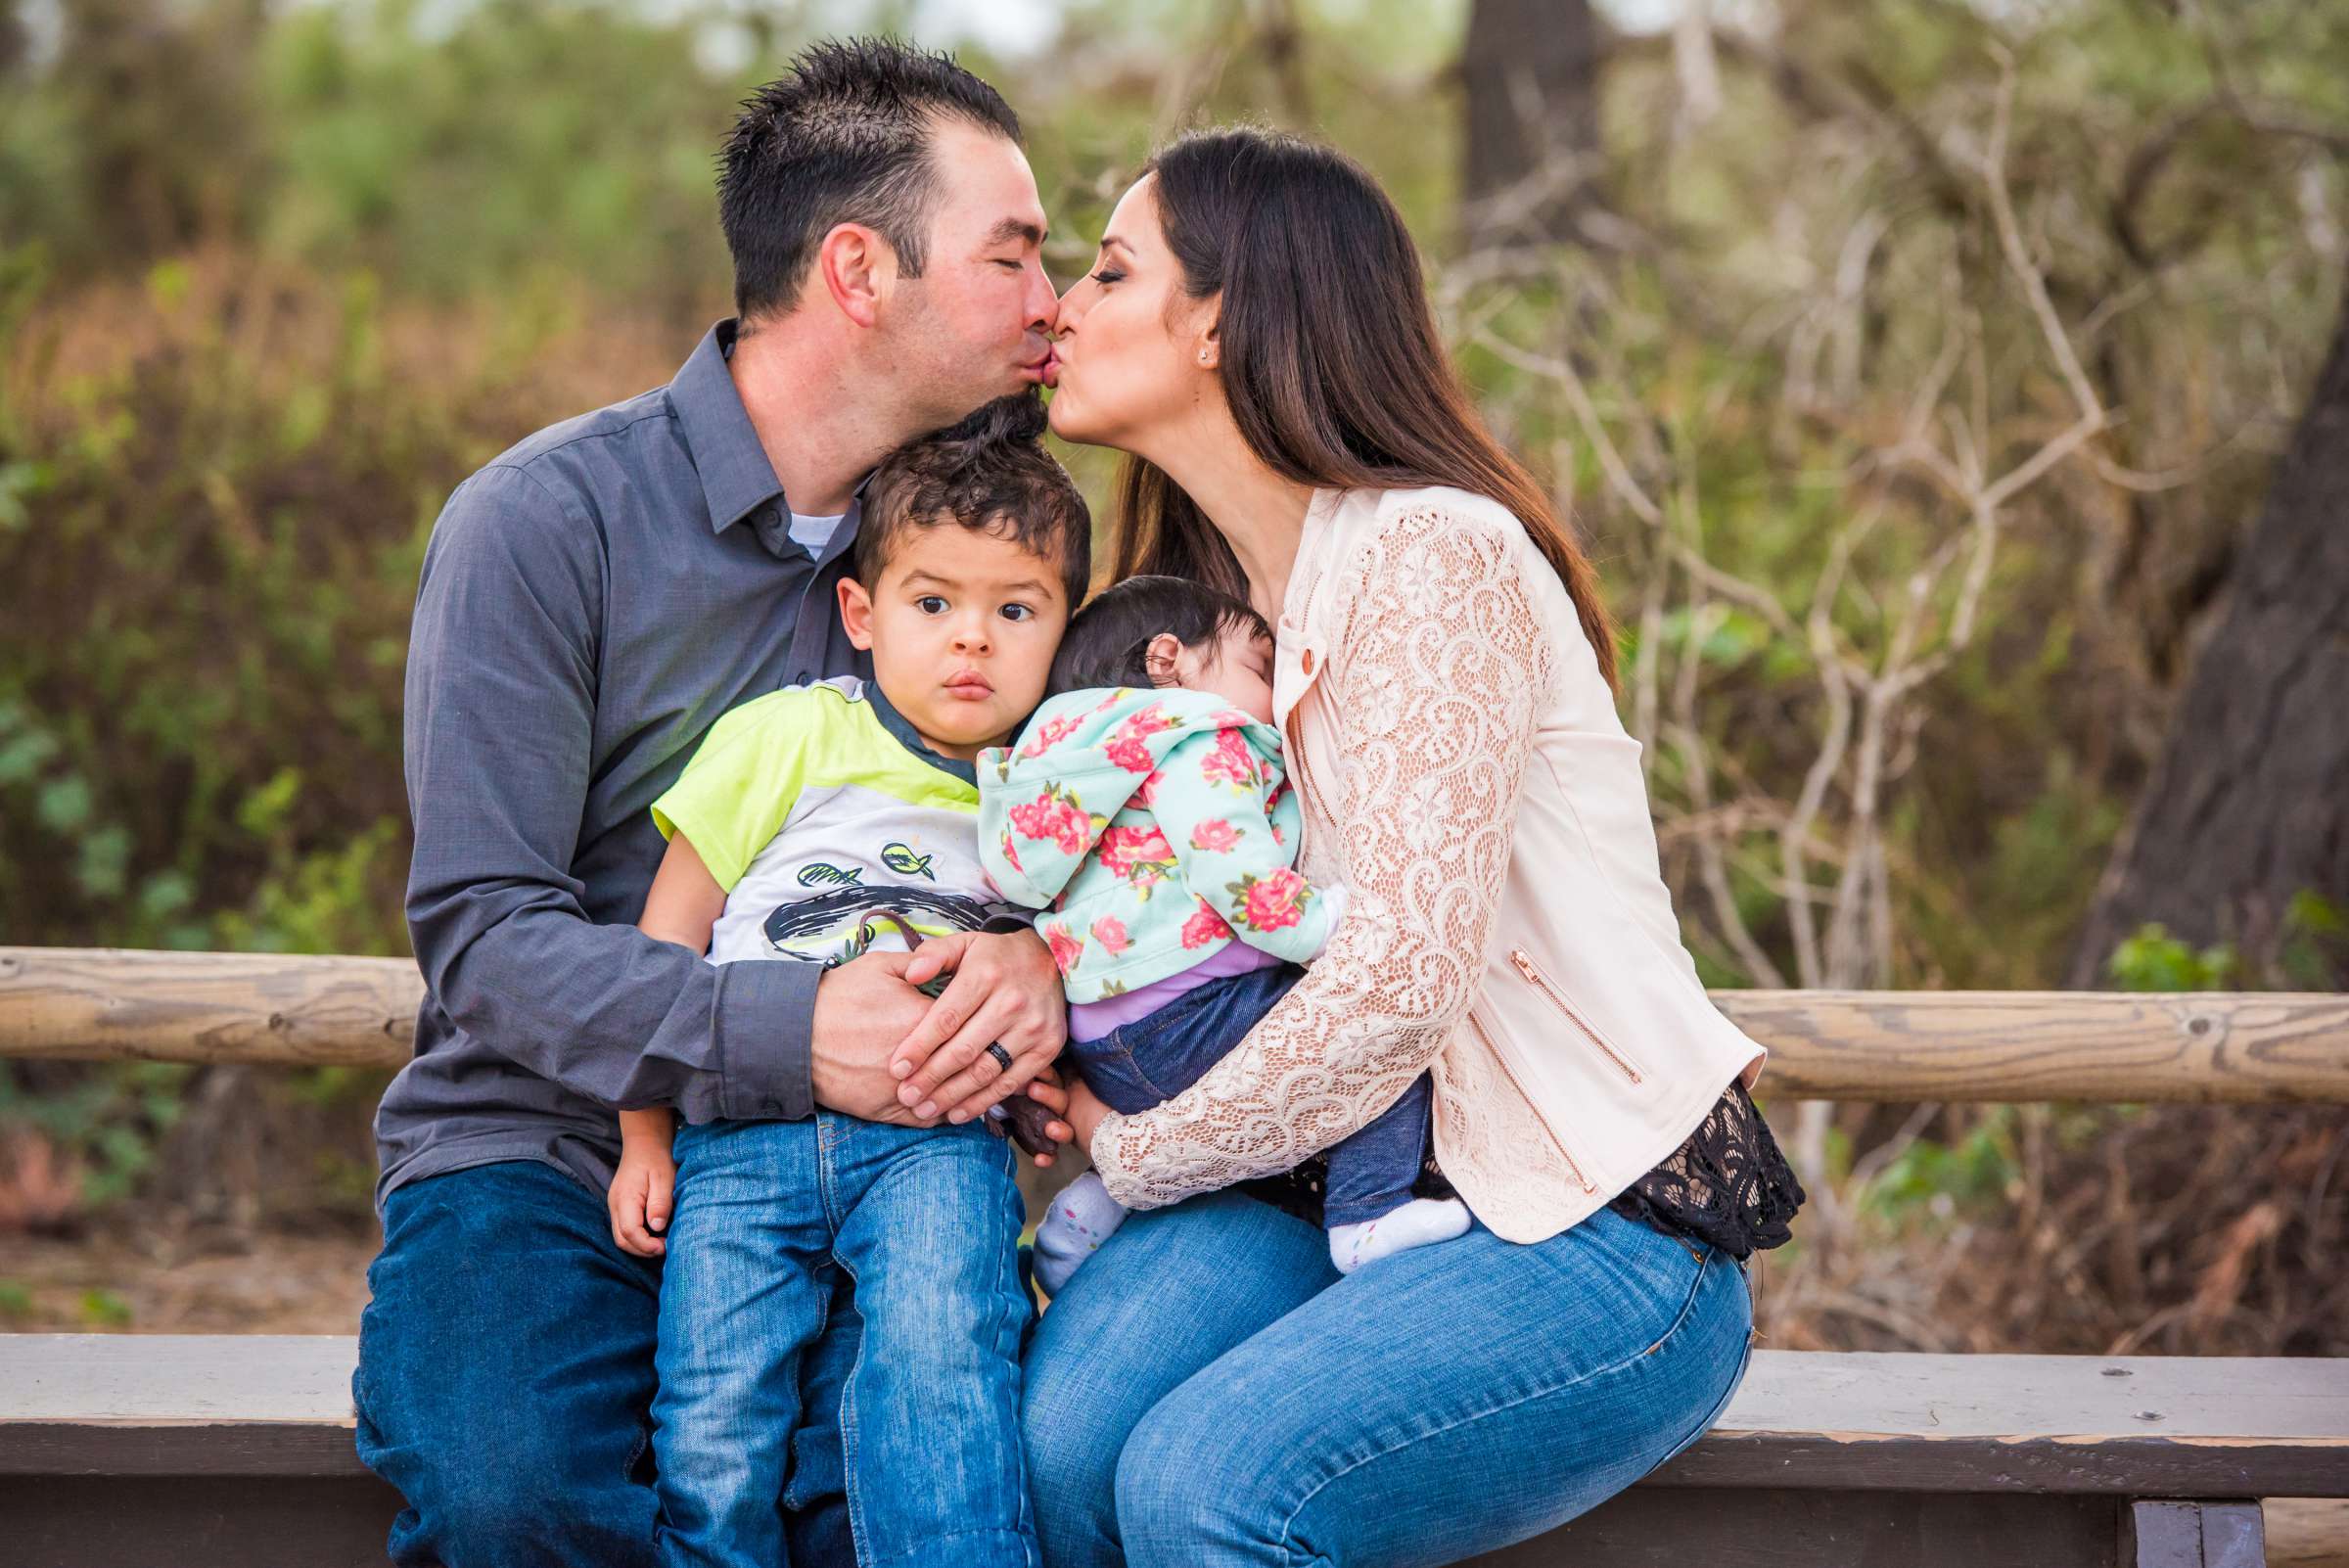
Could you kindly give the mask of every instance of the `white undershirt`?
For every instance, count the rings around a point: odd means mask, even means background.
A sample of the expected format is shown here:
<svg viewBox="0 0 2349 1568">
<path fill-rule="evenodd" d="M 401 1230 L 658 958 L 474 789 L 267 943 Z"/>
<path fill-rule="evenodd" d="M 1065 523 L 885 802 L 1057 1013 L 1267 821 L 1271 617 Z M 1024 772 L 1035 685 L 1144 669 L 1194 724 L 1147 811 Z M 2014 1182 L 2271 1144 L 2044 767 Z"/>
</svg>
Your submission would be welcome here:
<svg viewBox="0 0 2349 1568">
<path fill-rule="evenodd" d="M 819 557 L 836 532 L 846 514 L 823 516 L 803 515 L 793 511 L 788 530 L 790 537 L 806 551 L 811 558 Z"/>
</svg>

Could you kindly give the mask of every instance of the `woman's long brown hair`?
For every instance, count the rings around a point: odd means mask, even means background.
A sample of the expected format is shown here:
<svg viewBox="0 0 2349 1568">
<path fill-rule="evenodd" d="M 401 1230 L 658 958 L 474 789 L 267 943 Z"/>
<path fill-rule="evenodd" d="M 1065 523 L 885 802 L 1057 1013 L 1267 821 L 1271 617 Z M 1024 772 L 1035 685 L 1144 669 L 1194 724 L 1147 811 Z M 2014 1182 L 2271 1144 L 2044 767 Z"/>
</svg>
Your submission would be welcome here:
<svg viewBox="0 0 2349 1568">
<path fill-rule="evenodd" d="M 1331 149 L 1267 129 L 1235 128 L 1186 135 L 1150 161 L 1162 224 L 1191 300 L 1221 297 L 1219 322 L 1222 384 L 1239 431 L 1257 456 L 1283 478 L 1322 488 L 1451 486 L 1489 497 L 1514 512 L 1564 583 L 1610 688 L 1618 686 L 1616 636 L 1592 568 L 1538 483 L 1486 430 L 1440 341 L 1413 242 L 1399 212 L 1369 173 Z M 1245 598 L 1246 577 L 1223 536 L 1163 469 L 1128 457 L 1120 478 L 1115 569 L 1118 579 L 1138 574 L 1179 575 Z"/>
</svg>

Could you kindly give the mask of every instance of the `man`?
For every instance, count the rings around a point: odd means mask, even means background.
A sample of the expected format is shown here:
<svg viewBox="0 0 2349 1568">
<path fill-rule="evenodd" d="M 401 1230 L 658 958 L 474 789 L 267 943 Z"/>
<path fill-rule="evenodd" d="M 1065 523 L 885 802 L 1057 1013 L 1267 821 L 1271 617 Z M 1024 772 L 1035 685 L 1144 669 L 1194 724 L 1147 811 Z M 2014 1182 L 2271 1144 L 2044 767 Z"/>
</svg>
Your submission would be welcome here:
<svg viewBox="0 0 2349 1568">
<path fill-rule="evenodd" d="M 646 1461 L 659 1269 L 612 1241 L 603 1197 L 618 1151 L 615 1108 L 672 1105 L 688 1120 L 809 1117 L 815 1107 L 917 1125 L 977 1114 L 1040 1072 L 1063 1042 L 1061 992 L 1044 946 L 1027 932 L 944 939 L 955 977 L 937 1003 L 905 982 L 906 954 L 875 954 L 823 973 L 786 963 L 714 966 L 633 926 L 663 848 L 649 809 L 718 715 L 748 698 L 807 679 L 869 671 L 830 610 L 857 522 L 859 481 L 894 446 L 1050 375 L 1055 296 L 1039 260 L 1045 222 L 1014 115 L 995 91 L 946 59 L 879 41 L 811 48 L 748 103 L 722 154 L 719 213 L 735 268 L 737 317 L 714 327 L 668 387 L 538 433 L 472 476 L 448 501 L 426 554 L 406 675 L 406 774 L 416 839 L 406 910 L 427 988 L 415 1057 L 389 1088 L 377 1118 L 385 1246 L 372 1268 L 354 1387 L 361 1457 L 406 1496 L 390 1546 L 400 1564 L 650 1564 L 654 1508 Z M 789 1494 L 813 1561 L 845 1560 L 836 1429 L 802 1432 Z M 808 1373 L 810 1422 L 834 1410 L 855 1325 L 840 1288 L 844 1314 Z M 893 1057 L 929 1060 L 901 1085 Z"/>
</svg>

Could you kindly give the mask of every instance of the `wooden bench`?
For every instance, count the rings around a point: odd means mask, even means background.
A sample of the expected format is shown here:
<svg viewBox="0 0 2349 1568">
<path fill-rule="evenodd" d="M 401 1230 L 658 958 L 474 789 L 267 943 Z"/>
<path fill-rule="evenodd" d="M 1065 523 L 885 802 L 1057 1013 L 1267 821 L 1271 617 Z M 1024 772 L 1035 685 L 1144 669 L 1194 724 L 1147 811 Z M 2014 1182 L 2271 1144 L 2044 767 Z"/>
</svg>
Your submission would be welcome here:
<svg viewBox="0 0 2349 1568">
<path fill-rule="evenodd" d="M 1731 1568 L 2255 1568 L 2262 1563 L 2261 1497 L 2349 1497 L 2349 1361 L 2323 1360 L 1761 1353 L 1721 1425 L 1671 1464 L 1563 1530 L 1482 1560 L 1496 1568 L 1581 1568 L 1703 1563 Z M 349 1388 L 355 1342 L 345 1337 L 0 1335 L 0 1560 L 29 1568 L 121 1568 L 218 1563 L 250 1568 L 379 1565 L 398 1496 L 356 1462 Z"/>
<path fill-rule="evenodd" d="M 1723 1568 L 2261 1568 L 2263 1499 L 2349 1499 L 2349 1360 L 1760 1353 L 1723 1422 L 1674 1462 L 1562 1530 L 1482 1560 L 1497 1568 L 1716 1564 Z M 354 1345 L 345 1337 L 0 1336 L 0 1562 L 11 1565 L 378 1564 L 397 1496 L 356 1463 L 349 1394 Z M 1773 1096 L 1890 1101 L 2178 1101 L 2349 1104 L 2349 995 L 1721 992 L 1722 1008 L 1771 1049 Z M 406 1058 L 420 985 L 412 965 L 391 960 L 0 948 L 0 1056 L 390 1067 Z"/>
</svg>

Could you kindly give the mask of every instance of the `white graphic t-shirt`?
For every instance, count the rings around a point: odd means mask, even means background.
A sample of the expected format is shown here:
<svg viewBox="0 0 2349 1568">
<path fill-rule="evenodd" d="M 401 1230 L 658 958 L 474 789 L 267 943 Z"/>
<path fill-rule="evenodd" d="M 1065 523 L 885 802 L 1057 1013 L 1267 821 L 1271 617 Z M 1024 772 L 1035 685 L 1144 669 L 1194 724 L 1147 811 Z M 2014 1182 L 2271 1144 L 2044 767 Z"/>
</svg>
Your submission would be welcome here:
<svg viewBox="0 0 2349 1568">
<path fill-rule="evenodd" d="M 652 807 L 664 837 L 683 833 L 728 896 L 709 948 L 711 962 L 781 957 L 834 964 L 870 950 L 905 950 L 931 936 L 978 928 L 991 916 L 1021 913 L 1001 900 L 977 859 L 978 795 L 970 764 L 933 754 L 878 692 L 851 676 L 756 698 L 721 716 L 677 781 Z"/>
</svg>

